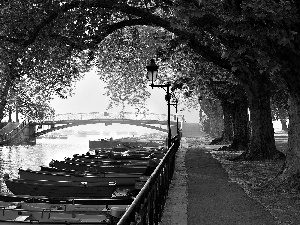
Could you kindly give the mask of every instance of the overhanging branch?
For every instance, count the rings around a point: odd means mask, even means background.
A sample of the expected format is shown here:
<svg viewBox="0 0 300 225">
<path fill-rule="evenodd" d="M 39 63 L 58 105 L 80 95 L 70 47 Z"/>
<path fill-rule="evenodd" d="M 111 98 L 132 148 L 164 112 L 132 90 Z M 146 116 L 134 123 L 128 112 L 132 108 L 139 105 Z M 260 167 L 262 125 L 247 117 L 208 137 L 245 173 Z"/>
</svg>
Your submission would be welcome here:
<svg viewBox="0 0 300 225">
<path fill-rule="evenodd" d="M 140 25 L 151 25 L 151 22 L 148 21 L 143 19 L 132 19 L 128 20 L 124 20 L 113 24 L 100 27 L 98 34 L 93 35 L 83 38 L 77 40 L 79 41 L 74 41 L 74 38 L 54 33 L 53 33 L 49 36 L 56 39 L 60 41 L 69 45 L 73 48 L 75 49 L 82 50 L 93 48 L 102 41 L 109 35 L 118 30 L 126 27 Z"/>
<path fill-rule="evenodd" d="M 227 61 L 221 58 L 210 46 L 206 46 L 201 43 L 201 41 L 197 41 L 195 34 L 190 32 L 183 27 L 173 25 L 170 18 L 165 19 L 159 16 L 148 11 L 144 8 L 140 8 L 131 6 L 123 3 L 123 5 L 116 0 L 84 0 L 86 1 L 79 0 L 75 0 L 61 6 L 60 9 L 54 10 L 37 25 L 32 29 L 28 37 L 28 39 L 23 42 L 24 47 L 34 43 L 34 42 L 42 29 L 52 23 L 60 15 L 66 12 L 76 8 L 100 8 L 112 10 L 116 10 L 127 14 L 135 16 L 141 19 L 122 21 L 108 26 L 105 32 L 91 37 L 93 44 L 99 43 L 108 35 L 114 31 L 122 28 L 126 26 L 140 25 L 144 25 L 159 26 L 190 42 L 192 47 L 200 54 L 204 57 L 222 67 L 228 69 L 230 66 Z M 73 45 L 76 46 L 75 42 Z"/>
</svg>

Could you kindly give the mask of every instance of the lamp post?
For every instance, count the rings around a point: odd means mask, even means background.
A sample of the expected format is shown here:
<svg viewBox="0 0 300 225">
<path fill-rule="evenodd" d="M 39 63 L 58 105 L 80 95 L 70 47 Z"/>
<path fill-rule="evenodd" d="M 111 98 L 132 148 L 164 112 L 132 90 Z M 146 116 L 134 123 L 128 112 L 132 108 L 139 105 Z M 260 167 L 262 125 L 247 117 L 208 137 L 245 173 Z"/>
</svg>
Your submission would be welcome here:
<svg viewBox="0 0 300 225">
<path fill-rule="evenodd" d="M 179 138 L 180 134 L 179 136 L 180 132 L 179 134 L 179 127 L 178 114 L 177 116 L 178 110 L 178 100 L 174 94 L 173 95 L 173 96 L 175 99 L 174 103 L 172 103 L 170 104 L 174 106 L 176 111 L 175 110 L 176 114 L 176 118 L 177 130 L 177 134 Z"/>
<path fill-rule="evenodd" d="M 151 86 L 153 90 L 153 87 L 166 88 L 167 95 L 166 93 L 165 98 L 166 102 L 167 100 L 168 112 L 168 125 L 167 123 L 168 131 L 168 148 L 172 147 L 171 146 L 171 140 L 172 136 L 171 135 L 170 116 L 170 105 L 171 107 L 170 99 L 171 101 L 170 88 L 171 84 L 170 83 L 159 85 L 153 83 L 156 81 L 158 74 L 158 70 L 159 66 L 157 66 L 154 59 L 151 59 L 150 63 L 147 67 L 146 65 L 147 70 L 147 74 L 146 76 L 149 81 L 151 81 Z"/>
</svg>

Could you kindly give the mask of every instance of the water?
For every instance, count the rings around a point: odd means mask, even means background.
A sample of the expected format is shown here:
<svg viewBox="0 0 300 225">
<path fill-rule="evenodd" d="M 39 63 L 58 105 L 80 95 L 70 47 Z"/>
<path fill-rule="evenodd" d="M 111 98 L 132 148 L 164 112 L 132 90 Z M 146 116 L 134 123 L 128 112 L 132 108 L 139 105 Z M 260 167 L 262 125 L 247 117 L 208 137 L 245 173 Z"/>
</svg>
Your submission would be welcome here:
<svg viewBox="0 0 300 225">
<path fill-rule="evenodd" d="M 18 178 L 18 169 L 20 168 L 25 169 L 40 170 L 40 166 L 48 166 L 51 159 L 62 160 L 66 157 L 70 157 L 77 153 L 85 153 L 89 150 L 88 148 L 89 142 L 90 137 L 83 137 L 69 136 L 68 139 L 37 139 L 37 144 L 33 146 L 8 146 L 0 147 L 0 189 L 2 193 L 7 193 L 8 191 L 4 182 L 3 181 L 3 175 L 8 173 L 11 178 Z"/>
<path fill-rule="evenodd" d="M 109 133 L 109 136 L 104 136 L 88 135 L 84 137 L 80 137 L 75 135 L 68 135 L 68 139 L 37 139 L 37 144 L 33 146 L 8 146 L 0 147 L 0 193 L 10 193 L 3 181 L 4 174 L 9 174 L 9 178 L 18 178 L 18 169 L 20 168 L 25 169 L 40 170 L 40 166 L 48 166 L 52 159 L 59 160 L 63 160 L 67 157 L 71 157 L 75 154 L 83 154 L 89 151 L 89 140 L 96 140 L 100 138 L 110 138 L 111 136 L 115 139 L 118 138 L 122 138 L 124 134 Z M 132 135 L 124 135 L 126 136 L 130 136 Z"/>
</svg>

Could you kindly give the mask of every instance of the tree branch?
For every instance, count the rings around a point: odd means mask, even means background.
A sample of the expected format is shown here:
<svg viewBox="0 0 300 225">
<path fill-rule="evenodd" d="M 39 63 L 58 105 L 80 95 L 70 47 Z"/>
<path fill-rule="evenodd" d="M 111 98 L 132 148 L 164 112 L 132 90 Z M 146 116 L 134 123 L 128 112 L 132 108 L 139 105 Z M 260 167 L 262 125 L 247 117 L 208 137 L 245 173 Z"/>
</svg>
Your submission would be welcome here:
<svg viewBox="0 0 300 225">
<path fill-rule="evenodd" d="M 83 7 L 88 8 L 92 8 L 94 7 L 99 8 L 116 9 L 125 13 L 138 16 L 143 18 L 148 21 L 148 23 L 153 19 L 152 14 L 143 9 L 138 8 L 130 6 L 123 4 L 119 4 L 118 1 L 114 0 L 102 0 L 101 2 L 96 0 L 87 0 L 85 1 L 77 0 L 72 1 L 72 2 L 64 4 L 60 9 L 53 11 L 37 25 L 33 28 L 28 37 L 27 40 L 23 40 L 23 46 L 27 46 L 33 43 L 39 34 L 42 29 L 53 22 L 59 15 L 64 13 L 75 8 Z M 143 16 L 146 11 L 147 13 L 145 17 Z M 157 16 L 156 17 L 160 19 L 162 19 Z M 20 40 L 17 41 L 20 42 Z"/>
<path fill-rule="evenodd" d="M 156 15 L 151 13 L 143 8 L 139 8 L 131 6 L 125 4 L 121 4 L 116 0 L 84 0 L 86 1 L 79 0 L 75 0 L 61 6 L 60 8 L 55 11 L 54 10 L 45 18 L 37 25 L 33 28 L 27 40 L 23 42 L 23 46 L 27 46 L 33 43 L 39 34 L 42 29 L 53 22 L 59 15 L 64 13 L 70 10 L 81 7 L 88 8 L 103 8 L 113 10 L 117 10 L 124 13 L 136 16 L 143 19 L 138 20 L 134 20 L 123 22 L 116 23 L 107 28 L 106 34 L 93 37 L 95 43 L 99 43 L 109 34 L 118 29 L 125 27 L 126 23 L 129 25 L 131 22 L 131 26 L 135 23 L 135 25 L 145 25 L 158 26 L 163 28 L 186 40 L 189 40 L 192 47 L 194 49 L 204 57 L 220 66 L 224 68 L 229 68 L 230 66 L 228 62 L 220 57 L 217 52 L 216 52 L 209 47 L 204 45 L 196 38 L 194 33 L 187 31 L 184 27 L 174 26 L 169 19 L 164 19 Z"/>
<path fill-rule="evenodd" d="M 119 29 L 121 29 L 129 26 L 144 25 L 150 25 L 152 24 L 148 21 L 143 20 L 145 19 L 132 19 L 128 20 L 124 20 L 104 27 L 99 27 L 103 29 L 97 34 L 83 38 L 77 41 L 74 41 L 74 38 L 70 37 L 69 37 L 55 33 L 50 34 L 50 37 L 55 38 L 55 39 L 60 41 L 69 45 L 73 48 L 76 49 L 81 50 L 81 51 L 86 49 L 93 48 L 102 41 L 109 35 Z"/>
<path fill-rule="evenodd" d="M 103 39 L 115 31 L 126 27 L 140 25 L 152 25 L 152 22 L 148 20 L 145 20 L 141 18 L 142 19 L 136 19 L 124 20 L 120 22 L 109 25 L 104 27 L 105 32 L 104 32 L 99 35 L 91 36 L 89 37 L 92 41 L 93 39 L 93 44 L 99 44 Z"/>
</svg>

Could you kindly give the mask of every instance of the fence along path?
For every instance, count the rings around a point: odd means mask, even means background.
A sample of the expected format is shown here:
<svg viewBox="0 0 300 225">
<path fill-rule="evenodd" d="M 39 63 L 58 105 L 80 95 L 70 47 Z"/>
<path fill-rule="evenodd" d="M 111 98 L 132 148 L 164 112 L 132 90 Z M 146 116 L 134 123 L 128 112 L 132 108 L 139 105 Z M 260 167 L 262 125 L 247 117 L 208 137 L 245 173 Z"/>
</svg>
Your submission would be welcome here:
<svg viewBox="0 0 300 225">
<path fill-rule="evenodd" d="M 172 139 L 172 144 L 170 148 L 164 157 L 150 177 L 133 202 L 118 223 L 118 225 L 141 224 L 146 224 L 150 225 L 157 224 L 161 221 L 165 204 L 168 194 L 169 187 L 173 176 L 175 165 L 175 156 L 178 149 L 180 145 L 180 137 L 176 136 Z"/>
</svg>

